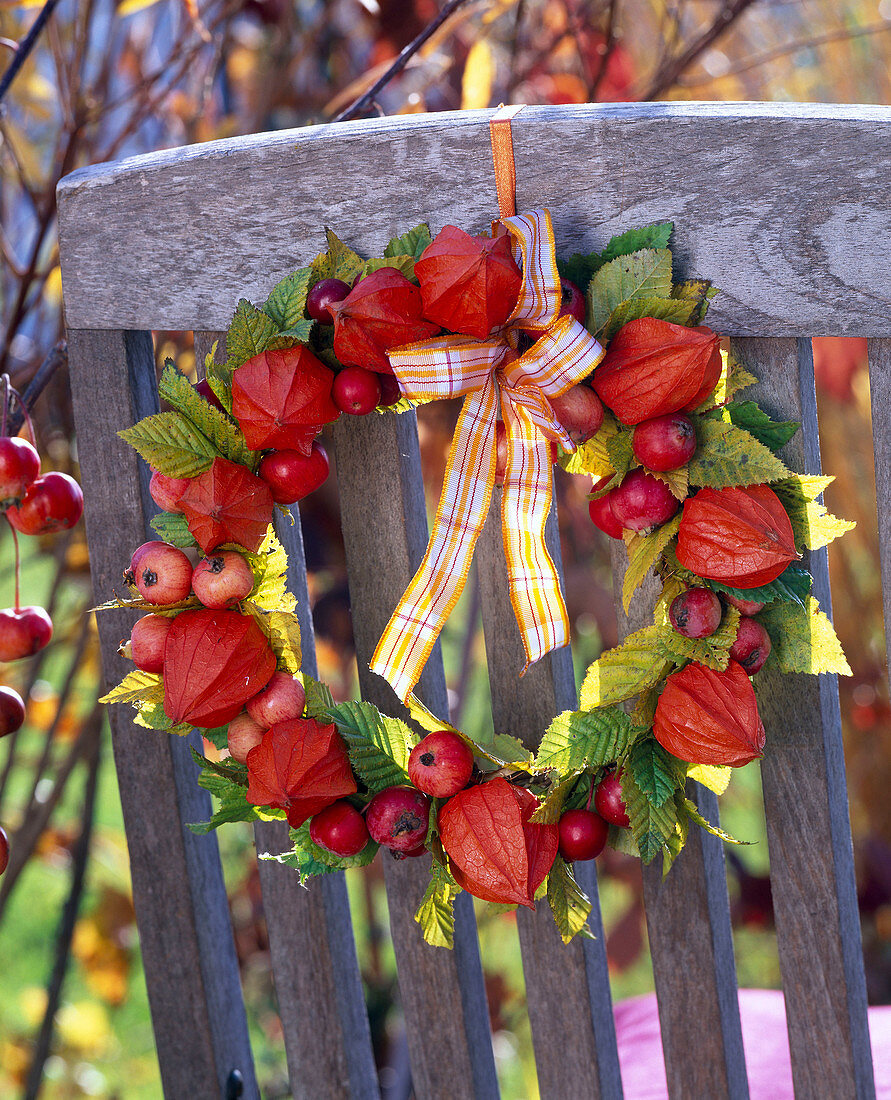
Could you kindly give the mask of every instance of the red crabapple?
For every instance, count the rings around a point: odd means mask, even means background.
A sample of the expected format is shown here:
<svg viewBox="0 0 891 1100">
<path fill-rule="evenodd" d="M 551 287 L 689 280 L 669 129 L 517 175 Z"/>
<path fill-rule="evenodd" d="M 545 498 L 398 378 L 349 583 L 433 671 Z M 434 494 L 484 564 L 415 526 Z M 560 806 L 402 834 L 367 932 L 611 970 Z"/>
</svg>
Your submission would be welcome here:
<svg viewBox="0 0 891 1100">
<path fill-rule="evenodd" d="M 571 809 L 562 814 L 559 820 L 559 853 L 568 862 L 594 859 L 604 850 L 608 834 L 608 824 L 600 815 L 584 809 Z"/>
<path fill-rule="evenodd" d="M 641 422 L 634 428 L 632 444 L 634 455 L 647 469 L 659 472 L 675 470 L 685 465 L 696 451 L 697 441 L 693 421 L 682 413 L 676 412 Z"/>
<path fill-rule="evenodd" d="M 772 644 L 768 633 L 761 623 L 750 617 L 741 616 L 736 638 L 730 650 L 730 658 L 741 664 L 747 674 L 751 676 L 760 671 L 771 652 Z"/>
<path fill-rule="evenodd" d="M 448 730 L 439 730 L 426 735 L 411 751 L 408 763 L 408 774 L 413 784 L 424 793 L 436 797 L 449 798 L 465 787 L 471 776 L 474 765 L 473 753 L 465 741 L 455 732 Z"/>
<path fill-rule="evenodd" d="M 395 851 L 412 854 L 423 844 L 428 830 L 430 801 L 425 795 L 411 787 L 395 785 L 380 792 L 370 801 L 366 814 L 366 823 L 371 837 L 378 843 Z"/>
<path fill-rule="evenodd" d="M 160 674 L 163 670 L 164 647 L 168 631 L 173 622 L 173 618 L 161 615 L 149 614 L 137 620 L 132 629 L 130 640 L 130 656 L 137 668 L 150 673 Z"/>
<path fill-rule="evenodd" d="M 25 714 L 25 707 L 21 696 L 12 688 L 5 686 L 0 686 L 0 738 L 12 733 L 19 729 L 23 725 Z"/>
<path fill-rule="evenodd" d="M 629 472 L 618 487 L 611 491 L 611 505 L 613 513 L 622 526 L 637 532 L 645 532 L 666 522 L 674 516 L 679 507 L 679 503 L 665 483 L 639 468 Z"/>
<path fill-rule="evenodd" d="M 228 608 L 249 595 L 255 584 L 254 574 L 248 562 L 244 556 L 234 551 L 218 551 L 198 562 L 192 574 L 192 590 L 204 606 L 213 609 Z"/>
<path fill-rule="evenodd" d="M 621 771 L 609 773 L 601 780 L 595 792 L 594 803 L 597 813 L 608 823 L 625 828 L 630 827 L 630 823 L 621 789 Z"/>
<path fill-rule="evenodd" d="M 694 587 L 679 594 L 672 602 L 669 609 L 669 619 L 674 629 L 680 634 L 688 638 L 697 639 L 709 636 L 717 630 L 721 622 L 722 610 L 720 601 L 716 595 L 706 588 Z"/>
<path fill-rule="evenodd" d="M 159 605 L 173 604 L 185 600 L 190 594 L 193 568 L 190 561 L 182 550 L 170 544 L 162 543 L 147 550 L 140 546 L 134 554 L 134 559 L 138 555 L 136 568 L 131 564 L 135 587 L 147 602 Z"/>
<path fill-rule="evenodd" d="M 352 415 L 366 415 L 371 412 L 381 403 L 382 393 L 378 374 L 359 366 L 349 366 L 340 371 L 335 377 L 331 393 L 333 402 L 342 412 Z"/>
<path fill-rule="evenodd" d="M 231 757 L 241 763 L 246 763 L 248 753 L 261 742 L 265 733 L 265 728 L 251 718 L 246 712 L 242 712 L 229 723 L 227 734 L 227 745 Z"/>
<path fill-rule="evenodd" d="M 575 283 L 566 278 L 560 278 L 561 292 L 561 307 L 558 317 L 568 315 L 573 317 L 584 326 L 586 318 L 586 303 L 584 294 Z"/>
<path fill-rule="evenodd" d="M 12 608 L 0 610 L 0 661 L 7 662 L 31 656 L 46 646 L 52 637 L 53 630 L 51 618 L 43 608 L 35 606 L 28 606 L 17 610 Z"/>
<path fill-rule="evenodd" d="M 555 417 L 566 430 L 575 443 L 583 442 L 595 434 L 602 425 L 604 417 L 604 407 L 599 397 L 590 386 L 582 384 L 572 386 L 562 394 L 549 398 Z"/>
<path fill-rule="evenodd" d="M 71 528 L 77 523 L 83 513 L 83 494 L 80 486 L 74 478 L 60 472 L 50 472 L 32 482 L 19 505 L 10 507 L 6 514 L 13 527 L 21 533 L 28 535 L 40 535 Z"/>
<path fill-rule="evenodd" d="M 362 815 L 351 803 L 345 800 L 338 800 L 323 809 L 311 819 L 309 831 L 313 843 L 336 855 L 345 858 L 357 855 L 369 842 L 369 831 Z"/>
<path fill-rule="evenodd" d="M 36 450 L 28 440 L 15 437 L 0 437 L 0 508 L 18 502 L 25 494 L 28 488 L 39 475 L 40 459 Z"/>
<path fill-rule="evenodd" d="M 287 672 L 279 670 L 274 673 L 264 689 L 247 701 L 246 706 L 247 712 L 254 721 L 265 728 L 269 728 L 279 722 L 301 718 L 305 704 L 305 692 L 301 681 Z"/>
<path fill-rule="evenodd" d="M 259 476 L 269 485 L 274 502 L 281 504 L 294 504 L 321 486 L 328 476 L 329 464 L 326 452 L 319 443 L 313 442 L 309 457 L 298 451 L 285 449 L 271 452 L 262 459 L 258 471 Z"/>
</svg>

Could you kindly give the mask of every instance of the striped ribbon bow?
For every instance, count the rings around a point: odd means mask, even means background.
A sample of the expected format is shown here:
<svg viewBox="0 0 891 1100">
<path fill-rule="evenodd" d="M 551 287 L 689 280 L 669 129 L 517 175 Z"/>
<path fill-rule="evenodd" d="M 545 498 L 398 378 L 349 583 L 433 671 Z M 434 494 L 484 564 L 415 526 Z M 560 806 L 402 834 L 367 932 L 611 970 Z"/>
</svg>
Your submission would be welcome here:
<svg viewBox="0 0 891 1100">
<path fill-rule="evenodd" d="M 544 543 L 544 527 L 552 498 L 553 474 L 549 440 L 556 440 L 570 452 L 575 446 L 556 418 L 548 401 L 588 375 L 604 355 L 599 344 L 574 317 L 559 317 L 561 294 L 550 211 L 542 209 L 496 222 L 510 234 L 515 257 L 522 266 L 523 284 L 516 307 L 502 328 L 483 341 L 463 336 L 445 336 L 391 350 L 388 357 L 407 397 L 417 399 L 466 397 L 450 449 L 442 493 L 425 557 L 395 610 L 377 646 L 369 668 L 387 679 L 403 702 L 412 691 L 441 630 L 464 588 L 477 539 L 487 516 L 495 480 L 497 415 L 499 402 L 509 444 L 502 503 L 502 527 L 512 603 L 529 665 L 545 654 L 568 643 L 568 619 L 555 567 Z M 521 328 L 537 330 L 537 342 L 521 356 L 516 353 Z"/>
</svg>

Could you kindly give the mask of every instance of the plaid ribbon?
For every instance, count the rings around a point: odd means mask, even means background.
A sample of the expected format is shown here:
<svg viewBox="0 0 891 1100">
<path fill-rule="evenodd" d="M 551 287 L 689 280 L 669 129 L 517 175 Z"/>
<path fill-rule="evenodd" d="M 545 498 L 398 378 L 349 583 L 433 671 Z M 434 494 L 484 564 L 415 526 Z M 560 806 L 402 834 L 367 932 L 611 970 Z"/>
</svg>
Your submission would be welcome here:
<svg viewBox="0 0 891 1100">
<path fill-rule="evenodd" d="M 386 679 L 403 702 L 415 686 L 437 638 L 465 585 L 477 539 L 488 513 L 495 477 L 495 430 L 499 404 L 509 446 L 502 501 L 502 528 L 511 599 L 527 658 L 523 671 L 545 654 L 568 643 L 568 620 L 556 570 L 543 540 L 554 483 L 549 441 L 554 440 L 571 452 L 575 445 L 555 417 L 547 398 L 558 395 L 588 375 L 604 355 L 600 344 L 573 317 L 559 317 L 561 295 L 550 212 L 543 209 L 499 220 L 492 230 L 511 234 L 514 254 L 523 271 L 523 285 L 516 305 L 505 326 L 484 341 L 462 336 L 445 336 L 390 351 L 389 359 L 407 397 L 417 399 L 465 397 L 451 447 L 442 492 L 426 554 L 378 643 L 369 668 Z M 516 351 L 521 328 L 539 330 L 537 342 L 521 356 Z"/>
</svg>

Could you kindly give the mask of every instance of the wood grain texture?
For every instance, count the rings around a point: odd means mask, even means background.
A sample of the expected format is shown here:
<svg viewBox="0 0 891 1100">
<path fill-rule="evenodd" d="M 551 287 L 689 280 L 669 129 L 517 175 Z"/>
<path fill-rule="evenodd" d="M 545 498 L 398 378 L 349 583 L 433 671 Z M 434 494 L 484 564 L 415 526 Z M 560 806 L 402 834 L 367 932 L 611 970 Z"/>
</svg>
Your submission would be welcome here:
<svg viewBox="0 0 891 1100">
<path fill-rule="evenodd" d="M 891 153 L 891 107 L 784 104 L 657 103 L 527 107 L 513 122 L 518 210 L 546 204 L 554 213 L 559 255 L 601 248 L 615 232 L 668 219 L 678 226 L 674 247 L 678 271 L 710 278 L 724 290 L 710 312 L 715 327 L 730 335 L 891 335 L 889 256 L 874 243 L 891 236 L 891 214 L 885 197 Z M 79 170 L 62 181 L 58 190 L 63 284 L 69 325 L 84 328 L 219 328 L 227 326 L 239 296 L 262 302 L 276 281 L 323 249 L 325 222 L 365 255 L 379 254 L 389 237 L 426 219 L 435 230 L 447 223 L 482 231 L 497 211 L 490 154 L 487 111 L 405 116 L 314 127 L 214 142 Z"/>
<path fill-rule="evenodd" d="M 794 676 L 763 672 L 754 681 L 768 742 L 761 765 L 770 856 L 771 879 L 796 1097 L 820 1100 L 828 1096 L 873 1097 L 874 1089 L 866 1009 L 866 994 L 847 799 L 837 684 L 835 676 Z M 762 382 L 745 393 L 777 419 L 801 421 L 802 429 L 781 453 L 789 467 L 807 473 L 820 473 L 819 437 L 810 341 L 746 339 L 734 343 L 739 358 Z M 825 611 L 832 614 L 826 549 L 806 554 L 805 561 L 814 576 L 814 594 Z"/>
<path fill-rule="evenodd" d="M 582 885 L 594 903 L 589 923 L 596 940 L 577 939 L 564 946 L 547 902 L 541 901 L 534 912 L 520 908 L 517 919 L 540 1094 L 546 1100 L 578 1095 L 613 1100 L 622 1096 L 603 929 L 593 860 L 578 866 Z M 488 518 L 476 548 L 495 734 L 507 732 L 534 749 L 556 713 L 577 707 L 571 651 L 566 646 L 542 659 L 519 678 L 526 657 L 510 600 L 501 528 L 501 488 L 495 488 Z M 559 572 L 561 561 L 556 516 L 552 508 L 546 531 L 546 542 Z"/>
<path fill-rule="evenodd" d="M 883 594 L 887 662 L 891 671 L 891 339 L 876 339 L 868 342 L 868 349 L 877 501 L 878 525 Z"/>
<path fill-rule="evenodd" d="M 198 787 L 188 742 L 133 725 L 128 708 L 119 705 L 108 708 L 129 850 L 134 899 L 164 1093 L 168 1098 L 224 1096 L 229 1073 L 237 1069 L 244 1078 L 244 1097 L 258 1098 L 216 836 L 196 837 L 183 823 L 207 820 L 212 811 L 209 794 Z M 71 380 L 94 590 L 98 603 L 123 587 L 119 576 L 133 549 L 147 538 L 147 519 L 156 509 L 147 492 L 148 469 L 115 433 L 158 407 L 152 346 L 148 333 L 68 331 Z M 109 686 L 117 683 L 133 666 L 116 652 L 120 639 L 127 636 L 135 615 L 122 610 L 97 615 L 105 678 Z"/>
<path fill-rule="evenodd" d="M 295 870 L 261 858 L 258 865 L 280 1018 L 292 1092 L 296 1100 L 369 1100 L 380 1095 L 368 1020 L 355 946 L 345 879 L 342 873 L 320 876 L 304 889 Z M 296 596 L 303 652 L 303 671 L 317 677 L 313 627 L 306 581 L 305 559 L 298 507 L 291 507 L 293 522 L 276 512 L 275 528 L 288 556 L 288 589 Z M 292 849 L 286 822 L 258 822 L 254 828 L 258 853 L 278 854 Z M 218 342 L 218 361 L 224 355 L 225 333 L 200 331 L 194 333 L 196 357 L 202 377 L 204 355 Z"/>
<path fill-rule="evenodd" d="M 644 897 L 668 1086 L 672 1100 L 702 1097 L 746 1100 L 748 1090 L 737 994 L 736 974 L 722 841 L 693 825 L 687 844 L 663 881 L 661 857 L 644 867 Z M 662 585 L 650 573 L 632 601 L 627 616 L 621 609 L 622 580 L 627 562 L 624 545 L 617 541 L 613 547 L 613 571 L 620 638 L 652 622 L 652 609 Z M 705 816 L 718 825 L 717 800 L 693 782 L 689 790 Z"/>
<path fill-rule="evenodd" d="M 350 596 L 362 696 L 390 715 L 405 714 L 388 683 L 368 670 L 368 663 L 384 626 L 423 556 L 428 536 L 415 415 L 408 413 L 341 418 L 333 431 L 350 588 Z M 415 1093 L 419 1097 L 490 1098 L 499 1096 L 472 901 L 466 894 L 457 898 L 454 953 L 427 945 L 413 918 L 428 881 L 427 857 L 397 861 L 382 851 L 390 917 Z M 420 680 L 417 693 L 435 713 L 448 717 L 448 707 L 441 656 L 437 645 Z"/>
</svg>

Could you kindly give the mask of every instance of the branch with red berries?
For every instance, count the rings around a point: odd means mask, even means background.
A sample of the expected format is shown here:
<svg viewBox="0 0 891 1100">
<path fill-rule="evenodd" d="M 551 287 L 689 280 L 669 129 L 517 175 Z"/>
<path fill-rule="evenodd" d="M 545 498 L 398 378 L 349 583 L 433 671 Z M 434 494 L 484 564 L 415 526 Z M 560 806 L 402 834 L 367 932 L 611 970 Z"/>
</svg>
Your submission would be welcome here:
<svg viewBox="0 0 891 1100">
<path fill-rule="evenodd" d="M 328 250 L 275 286 L 262 307 L 240 300 L 227 336 L 225 363 L 208 354 L 205 381 L 193 386 L 168 363 L 158 387 L 169 408 L 120 433 L 152 465 L 151 494 L 162 510 L 151 524 L 160 537 L 137 548 L 123 576 L 133 594 L 102 606 L 144 609 L 123 649 L 137 667 L 104 701 L 132 703 L 140 725 L 182 734 L 195 727 L 228 756 L 216 762 L 196 754 L 201 782 L 220 802 L 212 820 L 192 826 L 201 833 L 233 820 L 282 819 L 289 822 L 294 850 L 275 858 L 307 877 L 370 862 L 382 846 L 398 859 L 431 854 L 431 882 L 416 916 L 429 943 L 452 945 L 454 897 L 462 889 L 485 901 L 531 907 L 546 895 L 564 941 L 585 930 L 590 903 L 574 879 L 572 863 L 597 857 L 607 843 L 669 867 L 683 848 L 691 821 L 722 836 L 685 795 L 688 778 L 723 794 L 733 769 L 762 755 L 766 740 L 750 680 L 764 666 L 787 672 L 848 672 L 831 624 L 812 597 L 800 550 L 824 545 L 853 525 L 828 515 L 818 499 L 828 479 L 795 475 L 776 454 L 799 426 L 774 421 L 739 393 L 755 380 L 703 322 L 714 290 L 705 279 L 674 283 L 668 223 L 614 237 L 603 251 L 561 262 L 563 307 L 607 347 L 591 377 L 552 400 L 551 408 L 577 449 L 553 455 L 568 472 L 592 478 L 590 517 L 608 536 L 625 540 L 629 562 L 623 593 L 625 605 L 653 569 L 663 583 L 652 623 L 591 664 L 582 685 L 579 710 L 557 715 L 533 755 L 509 735 L 479 744 L 408 699 L 411 726 L 357 700 L 336 705 L 324 685 L 300 672 L 301 654 L 294 599 L 285 587 L 286 555 L 271 526 L 273 508 L 299 501 L 323 482 L 329 467 L 316 437 L 336 417 L 408 409 L 389 360 L 392 350 L 440 336 L 466 340 L 500 330 L 518 298 L 520 271 L 502 237 L 474 237 L 448 226 L 433 239 L 424 224 L 389 242 L 381 258 L 363 259 L 328 230 Z M 503 474 L 506 442 L 494 439 Z"/>
</svg>

